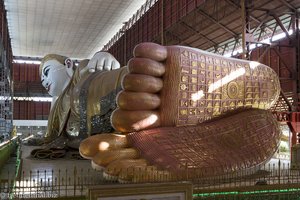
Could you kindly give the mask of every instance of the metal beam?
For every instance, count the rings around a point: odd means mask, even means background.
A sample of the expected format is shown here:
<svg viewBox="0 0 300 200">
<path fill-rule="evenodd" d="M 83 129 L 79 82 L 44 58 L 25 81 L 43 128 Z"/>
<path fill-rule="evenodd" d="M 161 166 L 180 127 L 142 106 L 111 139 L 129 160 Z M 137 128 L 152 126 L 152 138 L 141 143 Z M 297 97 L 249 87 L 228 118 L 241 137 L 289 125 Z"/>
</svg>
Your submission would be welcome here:
<svg viewBox="0 0 300 200">
<path fill-rule="evenodd" d="M 276 30 L 278 26 L 278 24 L 275 24 L 274 31 L 272 32 L 271 39 L 271 41 L 273 37 L 274 37 Z"/>
<path fill-rule="evenodd" d="M 225 53 L 226 49 L 228 46 L 228 44 L 225 44 L 222 54 L 222 57 Z"/>
<path fill-rule="evenodd" d="M 183 40 L 173 32 L 169 31 L 164 32 L 166 33 L 177 40 L 180 45 L 190 46 L 189 45 L 189 43 L 188 45 L 185 41 L 184 43 L 185 40 Z M 165 38 L 165 44 L 168 45 L 169 45 L 166 40 L 168 38 Z"/>
<path fill-rule="evenodd" d="M 258 62 L 261 62 L 266 54 L 268 51 L 269 53 L 270 47 L 269 45 L 268 47 L 264 49 L 264 51 L 260 56 L 258 60 Z"/>
<path fill-rule="evenodd" d="M 41 61 L 42 58 L 40 57 L 32 57 L 18 56 L 14 56 L 13 59 L 15 60 L 19 60 L 34 61 Z"/>
<path fill-rule="evenodd" d="M 295 15 L 291 15 L 291 18 L 290 23 L 288 29 L 289 31 L 291 27 L 294 33 L 295 30 L 295 24 L 296 18 L 295 20 Z"/>
<path fill-rule="evenodd" d="M 168 34 L 172 37 L 173 37 L 177 40 L 179 41 L 178 44 L 187 46 L 191 46 L 191 43 L 192 45 L 195 41 L 194 40 L 188 43 L 186 41 L 190 39 L 190 36 L 183 38 L 181 38 L 176 34 L 172 31 L 165 30 L 167 34 Z M 167 43 L 166 41 L 166 45 L 169 45 L 168 41 Z M 197 47 L 195 46 L 194 46 L 195 48 Z"/>
<path fill-rule="evenodd" d="M 283 58 L 281 53 L 280 53 L 276 47 L 271 49 L 274 50 L 274 51 L 280 59 L 280 60 L 288 71 L 292 74 L 293 77 L 296 73 L 296 71 L 287 65 L 284 58 Z"/>
<path fill-rule="evenodd" d="M 246 4 L 245 0 L 241 0 L 240 2 L 241 6 L 241 21 L 242 27 L 241 25 L 242 39 L 242 59 L 247 59 L 249 58 L 249 54 L 248 47 L 247 49 L 248 43 L 246 41 L 246 35 L 248 30 L 247 27 L 247 23 L 248 23 L 247 19 L 248 19 L 246 15 L 249 14 L 246 11 Z"/>
<path fill-rule="evenodd" d="M 239 9 L 241 9 L 241 6 L 236 4 L 236 3 L 231 0 L 224 0 L 227 2 L 231 5 Z M 261 22 L 261 21 L 251 15 L 248 16 L 254 21 L 260 24 Z M 272 32 L 273 31 L 270 27 L 266 26 L 266 30 L 267 29 Z"/>
<path fill-rule="evenodd" d="M 300 38 L 299 31 L 295 31 L 295 39 L 296 59 L 296 64 L 297 78 L 296 89 L 297 87 L 295 94 L 297 100 L 297 104 L 299 102 L 299 98 L 297 98 L 299 93 L 300 93 L 300 61 Z M 298 12 L 296 12 L 295 21 L 295 29 L 298 30 L 299 30 L 299 21 L 300 23 L 299 17 L 300 17 Z"/>
<path fill-rule="evenodd" d="M 251 34 L 253 34 L 265 23 L 269 16 L 269 15 L 266 14 L 264 17 L 265 18 L 261 21 L 260 22 L 258 26 L 253 30 Z"/>
<path fill-rule="evenodd" d="M 196 33 L 203 38 L 204 38 L 215 46 L 216 44 L 217 46 L 217 43 L 213 41 L 203 34 L 196 30 L 192 27 L 184 22 L 185 21 L 180 20 L 180 23 L 190 30 Z"/>
<path fill-rule="evenodd" d="M 298 11 L 297 10 L 297 9 L 285 0 L 279 0 L 280 2 L 289 8 L 294 12 Z"/>
<path fill-rule="evenodd" d="M 272 16 L 276 21 L 278 25 L 279 25 L 283 32 L 285 32 L 286 35 L 289 39 L 291 42 L 291 37 L 290 37 L 288 32 L 277 15 L 276 13 L 272 12 L 270 12 L 270 16 Z"/>
<path fill-rule="evenodd" d="M 161 20 L 160 18 L 161 27 L 160 25 L 161 31 L 160 29 L 161 33 L 161 45 L 165 45 L 164 30 L 164 0 L 161 0 L 161 5 L 162 3 L 161 8 Z"/>
<path fill-rule="evenodd" d="M 285 95 L 282 91 L 281 89 L 280 94 L 284 100 L 287 105 L 288 105 L 289 109 L 289 111 L 296 111 L 292 109 L 294 108 L 293 107 Z"/>
<path fill-rule="evenodd" d="M 232 36 L 236 37 L 239 35 L 222 24 L 220 23 L 212 17 L 203 11 L 199 9 L 197 9 L 197 12 L 202 15 L 204 16 L 216 24 L 222 28 L 227 32 L 231 34 Z"/>
<path fill-rule="evenodd" d="M 239 39 L 237 38 L 235 38 L 235 41 L 231 54 L 232 57 L 233 53 L 234 52 L 236 47 L 239 42 Z"/>
</svg>

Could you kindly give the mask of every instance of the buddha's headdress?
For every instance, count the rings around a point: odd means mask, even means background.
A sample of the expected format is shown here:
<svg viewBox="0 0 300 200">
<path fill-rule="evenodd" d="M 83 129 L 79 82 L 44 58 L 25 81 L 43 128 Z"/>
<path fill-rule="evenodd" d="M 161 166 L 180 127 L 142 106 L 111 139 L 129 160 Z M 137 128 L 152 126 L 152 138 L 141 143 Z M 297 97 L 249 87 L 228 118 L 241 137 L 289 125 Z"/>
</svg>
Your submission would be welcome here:
<svg viewBox="0 0 300 200">
<path fill-rule="evenodd" d="M 41 77 L 42 71 L 42 69 L 45 62 L 49 60 L 56 60 L 62 64 L 65 65 L 65 61 L 67 58 L 66 56 L 62 56 L 57 54 L 49 54 L 45 56 L 44 56 L 39 67 L 39 74 Z"/>
</svg>

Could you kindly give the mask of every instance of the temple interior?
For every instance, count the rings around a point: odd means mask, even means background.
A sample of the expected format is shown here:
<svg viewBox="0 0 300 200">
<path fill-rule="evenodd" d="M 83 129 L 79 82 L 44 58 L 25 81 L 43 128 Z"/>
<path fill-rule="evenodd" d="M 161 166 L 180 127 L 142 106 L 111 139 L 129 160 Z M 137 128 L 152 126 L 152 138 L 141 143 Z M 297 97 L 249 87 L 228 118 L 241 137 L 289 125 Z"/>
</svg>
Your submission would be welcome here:
<svg viewBox="0 0 300 200">
<path fill-rule="evenodd" d="M 300 0 L 294 0 L 68 0 L 0 0 L 0 199 L 68 199 L 139 200 L 258 199 L 300 199 Z"/>
</svg>

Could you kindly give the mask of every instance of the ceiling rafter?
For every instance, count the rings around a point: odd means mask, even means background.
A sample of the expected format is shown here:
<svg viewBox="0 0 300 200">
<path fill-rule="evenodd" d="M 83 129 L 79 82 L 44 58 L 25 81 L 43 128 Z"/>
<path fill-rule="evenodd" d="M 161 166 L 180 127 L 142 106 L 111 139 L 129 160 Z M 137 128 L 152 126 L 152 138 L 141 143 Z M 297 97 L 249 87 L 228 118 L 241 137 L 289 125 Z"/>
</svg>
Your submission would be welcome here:
<svg viewBox="0 0 300 200">
<path fill-rule="evenodd" d="M 180 45 L 184 45 L 188 46 L 188 44 L 184 41 L 186 40 L 182 40 L 178 35 L 173 32 L 169 31 L 166 31 L 167 34 L 174 38 L 176 39 L 174 40 L 177 40 Z"/>
<path fill-rule="evenodd" d="M 236 3 L 231 0 L 224 0 L 227 2 L 231 5 L 239 9 L 240 10 L 241 10 L 241 6 L 236 4 Z M 251 19 L 259 24 L 261 23 L 261 21 L 250 14 L 249 15 L 250 19 Z M 267 29 L 272 32 L 273 32 L 272 28 L 271 28 L 267 26 L 266 25 L 266 29 Z"/>
<path fill-rule="evenodd" d="M 259 57 L 258 58 L 257 62 L 262 62 L 262 61 L 265 57 L 266 54 L 270 51 L 271 47 L 269 44 L 266 48 L 262 48 L 263 50 L 263 51 Z"/>
<path fill-rule="evenodd" d="M 215 46 L 214 49 L 215 49 L 214 53 L 216 53 L 220 55 L 224 55 L 226 51 L 226 50 L 228 47 L 228 43 L 224 44 L 226 45 L 219 46 Z"/>
<path fill-rule="evenodd" d="M 296 19 L 295 15 L 291 15 L 291 20 L 289 25 L 288 26 L 288 30 L 290 30 L 292 28 L 293 31 L 295 31 L 295 27 Z"/>
<path fill-rule="evenodd" d="M 202 15 L 206 17 L 206 18 L 210 20 L 219 26 L 227 32 L 231 34 L 232 36 L 237 37 L 238 37 L 238 34 L 228 28 L 227 27 L 216 20 L 211 16 L 206 13 L 200 9 L 198 9 L 197 12 Z"/>
<path fill-rule="evenodd" d="M 264 25 L 266 21 L 267 23 L 267 20 L 269 16 L 269 15 L 266 14 L 264 17 L 264 19 L 262 19 L 260 23 L 258 25 L 252 32 L 251 34 L 253 34 L 263 26 L 263 23 Z"/>
<path fill-rule="evenodd" d="M 272 49 L 277 55 L 280 59 L 280 61 L 289 72 L 293 75 L 297 74 L 296 73 L 296 71 L 288 65 L 285 61 L 287 59 L 284 59 L 282 55 L 278 50 L 276 47 L 273 47 Z"/>
<path fill-rule="evenodd" d="M 296 8 L 285 0 L 279 0 L 281 3 L 289 8 L 294 12 L 298 11 L 297 10 Z"/>
<path fill-rule="evenodd" d="M 190 30 L 203 38 L 204 38 L 215 46 L 216 45 L 218 44 L 203 34 L 196 30 L 192 27 L 183 21 L 181 19 L 180 23 Z"/>
<path fill-rule="evenodd" d="M 286 35 L 289 39 L 291 42 L 291 37 L 289 35 L 288 31 L 284 26 L 279 18 L 276 13 L 272 12 L 269 13 L 270 15 L 271 16 L 275 19 L 277 23 L 280 27 L 282 30 Z"/>
</svg>

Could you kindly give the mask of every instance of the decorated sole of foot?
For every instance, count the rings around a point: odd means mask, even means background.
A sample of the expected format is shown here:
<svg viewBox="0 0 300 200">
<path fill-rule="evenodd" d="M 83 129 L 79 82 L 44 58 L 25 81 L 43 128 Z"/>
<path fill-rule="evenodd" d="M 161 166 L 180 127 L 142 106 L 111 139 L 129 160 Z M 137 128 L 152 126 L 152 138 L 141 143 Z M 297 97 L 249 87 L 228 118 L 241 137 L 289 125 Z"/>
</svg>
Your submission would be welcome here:
<svg viewBox="0 0 300 200">
<path fill-rule="evenodd" d="M 277 122 L 268 110 L 278 99 L 280 91 L 279 79 L 274 71 L 269 67 L 256 62 L 227 58 L 196 49 L 178 46 L 166 47 L 151 43 L 142 43 L 134 49 L 134 58 L 129 61 L 128 66 L 129 74 L 124 77 L 122 84 L 123 90 L 117 97 L 118 108 L 112 114 L 111 121 L 114 128 L 122 134 L 115 137 L 108 134 L 104 136 L 94 136 L 85 140 L 80 147 L 84 157 L 90 157 L 93 161 L 93 165 L 98 164 L 104 168 L 105 177 L 112 180 L 118 179 L 122 182 L 135 181 L 139 182 L 156 181 L 163 181 L 219 175 L 224 173 L 247 169 L 259 165 L 271 157 L 278 147 L 280 132 Z M 124 156 L 105 156 L 124 148 L 130 153 Z M 105 149 L 98 148 L 104 140 L 110 145 Z M 113 141 L 120 141 L 120 137 L 125 146 L 116 146 Z M 195 173 L 187 174 L 188 169 L 193 169 Z M 94 152 L 91 154 L 84 154 L 84 152 Z M 104 164 L 97 162 L 97 158 Z"/>
<path fill-rule="evenodd" d="M 118 95 L 117 100 L 119 107 L 112 115 L 112 124 L 117 131 L 127 132 L 149 128 L 165 126 L 178 126 L 195 125 L 214 118 L 229 111 L 237 109 L 250 108 L 268 109 L 277 101 L 280 91 L 280 83 L 275 71 L 265 65 L 256 62 L 227 58 L 200 50 L 192 48 L 177 46 L 166 47 L 151 43 L 142 43 L 136 47 L 134 52 L 135 57 L 129 61 L 128 65 L 130 73 L 124 78 L 123 85 L 123 91 Z M 150 90 L 150 87 L 157 89 Z"/>
</svg>

